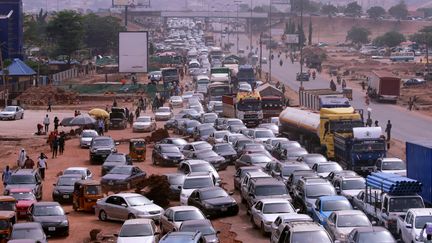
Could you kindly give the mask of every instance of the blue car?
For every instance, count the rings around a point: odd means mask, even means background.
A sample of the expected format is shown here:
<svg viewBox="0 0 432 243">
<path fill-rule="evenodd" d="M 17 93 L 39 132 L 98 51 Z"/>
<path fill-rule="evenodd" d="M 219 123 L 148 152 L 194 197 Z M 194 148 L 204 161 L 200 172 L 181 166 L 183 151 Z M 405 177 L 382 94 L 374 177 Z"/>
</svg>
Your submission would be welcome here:
<svg viewBox="0 0 432 243">
<path fill-rule="evenodd" d="M 343 196 L 320 196 L 316 201 L 315 205 L 314 210 L 312 210 L 312 219 L 322 225 L 325 225 L 325 220 L 331 213 L 335 211 L 348 210 L 353 210 L 352 206 L 347 198 Z"/>
</svg>

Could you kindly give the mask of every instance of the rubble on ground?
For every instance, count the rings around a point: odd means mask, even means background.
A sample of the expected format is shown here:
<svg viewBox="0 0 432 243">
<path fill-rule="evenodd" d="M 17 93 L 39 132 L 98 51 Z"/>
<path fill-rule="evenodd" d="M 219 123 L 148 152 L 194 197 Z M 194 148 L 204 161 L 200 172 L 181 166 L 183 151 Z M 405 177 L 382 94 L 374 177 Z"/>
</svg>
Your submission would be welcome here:
<svg viewBox="0 0 432 243">
<path fill-rule="evenodd" d="M 51 101 L 53 105 L 64 104 L 75 104 L 77 101 L 78 93 L 74 92 L 66 91 L 60 88 L 59 88 L 50 85 L 48 86 L 32 87 L 23 92 L 17 99 L 23 104 L 30 105 L 47 105 L 49 100 Z"/>
</svg>

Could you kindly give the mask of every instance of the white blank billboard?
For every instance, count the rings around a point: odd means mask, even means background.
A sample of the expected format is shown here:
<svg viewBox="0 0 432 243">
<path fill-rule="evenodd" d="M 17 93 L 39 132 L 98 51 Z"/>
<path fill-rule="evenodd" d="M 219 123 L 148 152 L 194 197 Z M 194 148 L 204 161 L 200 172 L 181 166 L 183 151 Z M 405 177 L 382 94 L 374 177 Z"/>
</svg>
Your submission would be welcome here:
<svg viewBox="0 0 432 243">
<path fill-rule="evenodd" d="M 127 6 L 136 5 L 136 0 L 115 0 L 113 1 L 114 5 L 115 6 Z"/>
<path fill-rule="evenodd" d="M 148 32 L 119 32 L 119 72 L 138 73 L 143 72 L 147 72 L 148 60 Z"/>
</svg>

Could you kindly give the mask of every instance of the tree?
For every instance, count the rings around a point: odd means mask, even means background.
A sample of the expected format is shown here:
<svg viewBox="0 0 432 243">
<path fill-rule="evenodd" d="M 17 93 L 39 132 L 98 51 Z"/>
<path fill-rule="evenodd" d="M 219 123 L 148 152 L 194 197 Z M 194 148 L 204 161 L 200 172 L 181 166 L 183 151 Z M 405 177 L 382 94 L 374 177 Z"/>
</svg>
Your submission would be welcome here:
<svg viewBox="0 0 432 243">
<path fill-rule="evenodd" d="M 381 17 L 386 13 L 385 9 L 380 6 L 374 6 L 372 7 L 367 10 L 367 14 L 368 14 L 370 18 L 377 19 Z"/>
<path fill-rule="evenodd" d="M 309 27 L 308 32 L 309 30 L 308 37 L 308 45 L 312 45 L 312 36 L 313 28 L 312 30 L 313 26 L 312 28 L 312 22 L 311 17 L 309 23 Z"/>
<path fill-rule="evenodd" d="M 388 11 L 391 16 L 399 20 L 404 19 L 406 18 L 408 14 L 408 10 L 406 5 L 405 2 L 401 1 L 400 3 L 396 5 L 391 7 Z"/>
<path fill-rule="evenodd" d="M 376 45 L 381 47 L 383 46 L 390 47 L 395 47 L 406 40 L 404 35 L 398 32 L 394 31 L 390 31 L 381 36 L 376 37 L 373 42 Z"/>
<path fill-rule="evenodd" d="M 347 33 L 346 40 L 358 45 L 360 44 L 364 44 L 369 42 L 369 38 L 370 32 L 367 28 L 353 26 Z"/>
<path fill-rule="evenodd" d="M 302 29 L 300 24 L 298 24 L 297 29 L 296 35 L 297 33 L 299 37 L 299 43 L 301 47 L 304 46 L 305 41 L 305 37 L 304 30 Z"/>
<path fill-rule="evenodd" d="M 424 27 L 419 31 L 413 35 L 412 35 L 410 39 L 415 42 L 426 47 L 426 59 L 428 70 L 429 73 L 429 49 L 432 45 L 432 26 L 427 26 L 425 27 Z"/>
<path fill-rule="evenodd" d="M 324 14 L 329 16 L 330 17 L 338 12 L 337 6 L 336 8 L 335 6 L 331 4 L 327 4 L 322 6 L 320 11 Z"/>
<path fill-rule="evenodd" d="M 41 46 L 45 44 L 46 42 L 46 34 L 47 20 L 46 22 L 47 16 L 47 12 L 44 12 L 42 8 L 39 13 L 35 16 L 31 15 L 25 15 L 24 18 L 24 41 L 27 45 L 32 46 Z"/>
<path fill-rule="evenodd" d="M 356 2 L 352 2 L 348 4 L 344 12 L 346 15 L 355 17 L 359 17 L 361 15 L 362 11 L 362 7 Z"/>
<path fill-rule="evenodd" d="M 65 55 L 68 57 L 68 61 L 69 65 L 73 53 L 81 48 L 83 43 L 84 32 L 82 16 L 78 13 L 74 11 L 67 10 L 61 11 L 55 14 L 52 19 L 48 24 L 47 29 L 48 36 L 52 38 L 54 43 L 56 43 L 56 55 Z"/>
</svg>

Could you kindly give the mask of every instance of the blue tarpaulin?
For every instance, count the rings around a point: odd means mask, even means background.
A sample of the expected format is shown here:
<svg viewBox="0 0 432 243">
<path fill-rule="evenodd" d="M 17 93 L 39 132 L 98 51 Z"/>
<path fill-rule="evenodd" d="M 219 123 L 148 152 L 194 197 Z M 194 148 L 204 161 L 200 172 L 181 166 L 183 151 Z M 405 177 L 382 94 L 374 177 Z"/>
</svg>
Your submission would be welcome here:
<svg viewBox="0 0 432 243">
<path fill-rule="evenodd" d="M 8 76 L 29 76 L 36 75 L 36 72 L 27 65 L 24 62 L 17 58 L 15 58 L 12 63 L 7 68 L 9 72 L 8 71 Z M 0 71 L 0 75 L 2 75 L 4 71 Z"/>
</svg>

